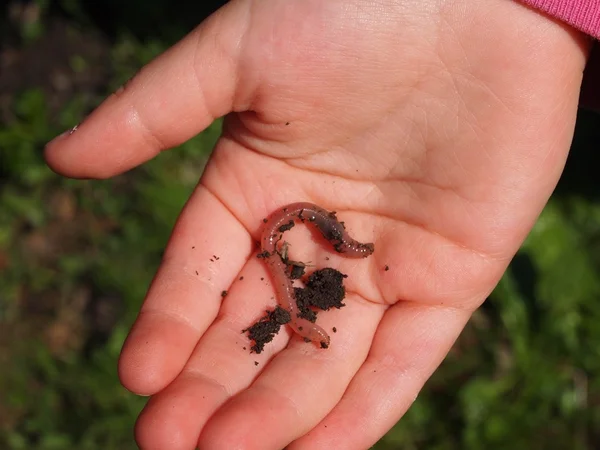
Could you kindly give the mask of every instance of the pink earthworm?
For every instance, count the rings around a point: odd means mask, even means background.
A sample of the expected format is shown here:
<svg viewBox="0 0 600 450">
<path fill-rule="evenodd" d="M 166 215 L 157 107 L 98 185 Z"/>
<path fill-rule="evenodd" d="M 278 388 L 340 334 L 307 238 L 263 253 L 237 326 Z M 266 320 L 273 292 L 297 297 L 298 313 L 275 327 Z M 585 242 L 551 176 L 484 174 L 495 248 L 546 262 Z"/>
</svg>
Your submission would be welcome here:
<svg viewBox="0 0 600 450">
<path fill-rule="evenodd" d="M 276 293 L 281 306 L 289 312 L 291 317 L 290 325 L 294 331 L 307 340 L 320 343 L 321 348 L 327 348 L 330 342 L 330 338 L 327 332 L 321 327 L 299 316 L 299 309 L 297 305 L 292 281 L 286 274 L 286 265 L 277 251 L 277 245 L 283 233 L 293 227 L 296 220 L 306 223 L 311 223 L 320 231 L 324 238 L 330 242 L 338 253 L 350 258 L 362 258 L 370 256 L 375 251 L 372 243 L 363 244 L 351 238 L 345 229 L 343 223 L 338 221 L 334 212 L 330 212 L 316 205 L 306 202 L 300 202 L 291 204 L 277 210 L 266 220 L 261 239 L 262 255 L 268 264 Z"/>
</svg>

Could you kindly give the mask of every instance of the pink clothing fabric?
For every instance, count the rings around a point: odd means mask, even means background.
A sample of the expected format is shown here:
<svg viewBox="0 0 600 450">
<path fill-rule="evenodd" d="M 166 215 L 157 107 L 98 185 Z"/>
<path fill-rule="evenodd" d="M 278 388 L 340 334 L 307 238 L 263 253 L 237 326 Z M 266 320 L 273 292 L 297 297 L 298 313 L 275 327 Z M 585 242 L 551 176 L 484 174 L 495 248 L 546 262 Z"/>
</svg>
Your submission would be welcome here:
<svg viewBox="0 0 600 450">
<path fill-rule="evenodd" d="M 546 13 L 597 39 L 600 39 L 600 0 L 521 0 L 521 2 Z"/>
</svg>

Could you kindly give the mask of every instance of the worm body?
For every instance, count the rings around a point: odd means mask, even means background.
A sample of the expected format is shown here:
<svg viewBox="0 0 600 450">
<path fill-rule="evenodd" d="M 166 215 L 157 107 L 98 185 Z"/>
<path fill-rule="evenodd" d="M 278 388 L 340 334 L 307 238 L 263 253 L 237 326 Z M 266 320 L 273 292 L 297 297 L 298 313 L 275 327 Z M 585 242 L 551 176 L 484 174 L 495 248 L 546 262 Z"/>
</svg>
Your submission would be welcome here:
<svg viewBox="0 0 600 450">
<path fill-rule="evenodd" d="M 375 251 L 372 243 L 363 244 L 351 238 L 345 229 L 343 223 L 339 222 L 335 214 L 313 204 L 304 202 L 290 204 L 276 211 L 266 222 L 261 239 L 262 252 L 269 267 L 277 296 L 282 307 L 290 312 L 291 318 L 290 327 L 301 336 L 311 341 L 319 342 L 322 348 L 327 348 L 330 342 L 330 338 L 323 328 L 305 319 L 298 317 L 299 312 L 291 279 L 286 274 L 286 266 L 277 251 L 277 244 L 281 238 L 283 233 L 291 228 L 295 221 L 312 224 L 318 229 L 325 239 L 331 243 L 336 251 L 344 256 L 352 258 L 362 258 L 370 256 Z"/>
</svg>

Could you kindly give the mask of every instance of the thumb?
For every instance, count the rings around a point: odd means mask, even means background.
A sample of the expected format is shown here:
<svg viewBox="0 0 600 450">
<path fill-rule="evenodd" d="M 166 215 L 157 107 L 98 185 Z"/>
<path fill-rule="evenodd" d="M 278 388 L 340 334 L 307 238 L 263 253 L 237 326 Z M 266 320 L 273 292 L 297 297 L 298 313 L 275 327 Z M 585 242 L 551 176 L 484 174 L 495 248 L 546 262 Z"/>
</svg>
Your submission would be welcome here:
<svg viewBox="0 0 600 450">
<path fill-rule="evenodd" d="M 216 12 L 185 38 L 146 66 L 129 82 L 108 98 L 77 127 L 62 134 L 46 145 L 45 158 L 50 167 L 58 173 L 75 178 L 107 178 L 128 170 L 156 156 L 161 150 L 173 147 L 189 139 L 209 126 L 213 120 L 230 112 L 233 106 L 240 36 L 242 14 L 235 13 L 241 3 L 233 2 Z"/>
</svg>

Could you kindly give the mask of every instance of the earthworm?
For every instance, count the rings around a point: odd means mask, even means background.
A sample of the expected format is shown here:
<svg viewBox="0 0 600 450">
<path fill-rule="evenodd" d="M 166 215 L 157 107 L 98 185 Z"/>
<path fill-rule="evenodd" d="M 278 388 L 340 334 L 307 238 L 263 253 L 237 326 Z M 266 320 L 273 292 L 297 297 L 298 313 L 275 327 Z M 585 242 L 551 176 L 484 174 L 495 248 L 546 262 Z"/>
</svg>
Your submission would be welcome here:
<svg viewBox="0 0 600 450">
<path fill-rule="evenodd" d="M 290 325 L 294 331 L 307 340 L 319 342 L 322 348 L 328 348 L 331 339 L 323 328 L 299 316 L 299 312 L 291 279 L 286 274 L 286 265 L 277 251 L 277 244 L 282 237 L 282 233 L 293 227 L 296 220 L 306 223 L 311 223 L 320 231 L 324 238 L 330 242 L 338 253 L 350 258 L 362 258 L 370 256 L 375 251 L 372 243 L 363 244 L 351 238 L 345 229 L 343 223 L 338 221 L 334 212 L 330 212 L 316 205 L 306 202 L 301 202 L 288 205 L 274 212 L 265 223 L 261 239 L 262 255 L 265 259 L 269 267 L 275 290 L 281 306 L 289 312 L 291 317 Z"/>
</svg>

